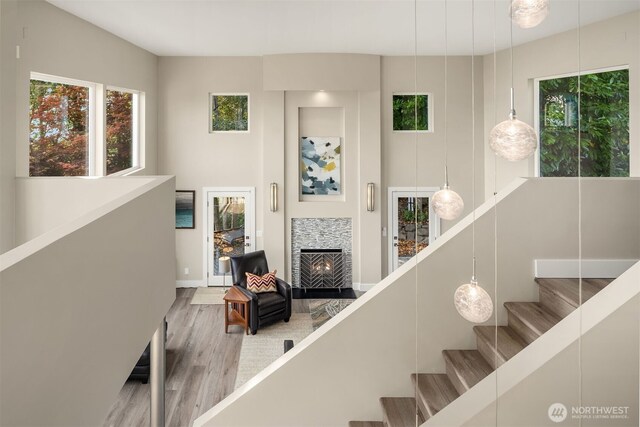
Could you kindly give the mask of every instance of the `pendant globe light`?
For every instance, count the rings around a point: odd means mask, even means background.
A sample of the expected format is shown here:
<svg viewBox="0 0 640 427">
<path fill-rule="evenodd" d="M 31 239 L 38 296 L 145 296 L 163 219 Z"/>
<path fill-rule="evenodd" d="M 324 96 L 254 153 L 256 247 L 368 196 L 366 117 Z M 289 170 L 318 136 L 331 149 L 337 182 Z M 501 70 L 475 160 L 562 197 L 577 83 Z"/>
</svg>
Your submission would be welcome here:
<svg viewBox="0 0 640 427">
<path fill-rule="evenodd" d="M 475 192 L 476 188 L 475 169 L 475 162 L 476 158 L 475 151 L 475 0 L 472 0 L 472 23 L 471 27 L 472 33 L 472 55 L 471 59 L 472 75 L 472 170 L 472 208 L 473 212 L 472 231 L 472 244 L 473 260 L 471 281 L 458 287 L 454 294 L 454 305 L 459 314 L 468 321 L 474 323 L 482 323 L 488 320 L 491 316 L 493 312 L 493 301 L 489 295 L 478 283 L 476 275 L 476 263 L 475 224 L 476 220 L 475 205 Z"/>
<path fill-rule="evenodd" d="M 512 162 L 524 160 L 532 155 L 535 151 L 538 145 L 536 132 L 530 125 L 517 119 L 515 108 L 514 81 L 513 50 L 513 24 L 511 24 L 510 33 L 511 78 L 511 86 L 510 99 L 511 105 L 509 118 L 495 126 L 491 131 L 489 137 L 489 143 L 490 147 L 495 154 L 504 159 Z"/>
<path fill-rule="evenodd" d="M 431 202 L 437 215 L 442 219 L 447 220 L 454 220 L 460 216 L 464 208 L 464 202 L 460 195 L 450 188 L 448 178 L 448 139 L 447 135 L 448 99 L 448 30 L 447 21 L 448 17 L 447 0 L 445 0 L 445 24 L 445 57 L 444 62 L 445 82 L 444 86 L 445 96 L 444 95 L 445 113 L 444 135 L 445 143 L 445 179 L 443 187 L 433 195 Z"/>
<path fill-rule="evenodd" d="M 550 7 L 550 0 L 513 0 L 511 4 L 511 9 L 510 13 L 512 19 L 520 28 L 527 29 L 535 27 L 544 21 L 547 16 L 548 16 Z"/>
</svg>

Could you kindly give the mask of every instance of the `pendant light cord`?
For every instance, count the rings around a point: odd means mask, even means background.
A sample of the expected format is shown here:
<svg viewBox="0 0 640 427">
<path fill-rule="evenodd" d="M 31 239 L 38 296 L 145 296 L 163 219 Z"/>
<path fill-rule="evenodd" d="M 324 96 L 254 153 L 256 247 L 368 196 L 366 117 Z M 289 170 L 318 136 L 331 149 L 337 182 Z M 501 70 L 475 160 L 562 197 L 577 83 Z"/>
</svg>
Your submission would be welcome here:
<svg viewBox="0 0 640 427">
<path fill-rule="evenodd" d="M 444 0 L 444 23 L 445 45 L 444 70 L 444 142 L 445 173 L 445 188 L 449 186 L 448 173 L 448 1 Z"/>
<path fill-rule="evenodd" d="M 472 95 L 471 93 L 472 121 L 472 208 L 472 244 L 473 266 L 473 280 L 476 280 L 476 254 L 475 231 L 476 214 L 475 207 L 476 187 L 475 164 L 476 153 L 475 150 L 475 135 L 476 131 L 475 126 L 475 0 L 471 0 L 471 20 L 472 44 L 471 67 L 472 80 L 471 85 Z"/>
<path fill-rule="evenodd" d="M 494 163 L 493 192 L 494 204 L 493 208 L 494 214 L 494 295 L 496 306 L 498 303 L 498 231 L 497 188 L 497 170 L 498 158 L 494 152 Z M 496 104 L 497 94 L 497 53 L 496 30 L 497 23 L 496 14 L 496 0 L 493 0 L 493 89 L 494 111 L 494 127 L 497 122 L 497 108 Z M 498 391 L 498 370 L 495 371 L 495 390 L 496 394 L 495 407 L 495 425 L 498 427 L 499 401 L 497 397 Z M 494 310 L 494 319 L 495 323 L 494 334 L 494 342 L 498 344 L 498 310 Z M 495 366 L 498 366 L 498 352 L 496 346 L 494 353 L 494 360 Z"/>
<path fill-rule="evenodd" d="M 581 1 L 577 0 L 577 40 L 578 62 L 577 93 L 578 91 L 578 104 L 577 108 L 578 114 L 578 132 L 577 136 L 578 150 L 578 168 L 577 172 L 578 182 L 578 269 L 579 301 L 580 311 L 579 320 L 578 353 L 578 405 L 582 407 L 583 396 L 582 389 L 582 376 L 583 372 L 582 359 L 582 347 L 583 317 L 582 304 L 583 300 L 582 263 L 582 190 L 581 157 L 581 60 Z M 582 416 L 579 419 L 579 426 L 582 427 Z"/>
<path fill-rule="evenodd" d="M 511 7 L 510 12 L 510 51 L 511 79 L 510 102 L 511 107 L 510 110 L 510 114 L 514 119 L 516 115 L 515 106 L 515 102 L 514 79 L 514 60 L 513 37 L 513 7 Z"/>
<path fill-rule="evenodd" d="M 414 0 L 414 157 L 415 187 L 414 222 L 417 231 L 418 196 L 417 192 L 418 182 L 418 170 L 417 166 L 418 150 L 417 146 L 418 142 L 418 115 L 417 111 L 418 107 L 418 83 L 417 72 L 418 68 L 417 63 L 417 47 L 418 43 L 417 30 L 417 0 Z M 414 268 L 415 272 L 415 296 L 414 301 L 415 319 L 415 347 L 414 351 L 415 357 L 415 371 L 418 372 L 418 360 L 419 356 L 418 345 L 418 312 L 419 308 L 418 299 L 418 256 L 417 258 L 418 250 L 417 233 L 416 231 L 414 242 L 415 264 Z M 419 425 L 419 410 L 416 402 L 414 409 L 415 425 Z M 416 381 L 414 387 L 414 397 L 418 396 L 418 382 Z"/>
</svg>

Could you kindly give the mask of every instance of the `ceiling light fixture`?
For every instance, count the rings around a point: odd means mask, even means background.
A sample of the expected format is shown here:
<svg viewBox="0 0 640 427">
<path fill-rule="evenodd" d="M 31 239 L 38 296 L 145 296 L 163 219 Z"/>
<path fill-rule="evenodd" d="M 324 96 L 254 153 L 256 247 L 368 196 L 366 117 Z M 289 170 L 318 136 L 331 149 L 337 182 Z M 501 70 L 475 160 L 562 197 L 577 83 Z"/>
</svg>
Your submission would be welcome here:
<svg viewBox="0 0 640 427">
<path fill-rule="evenodd" d="M 547 16 L 548 16 L 550 8 L 550 0 L 513 0 L 511 4 L 510 13 L 511 18 L 520 28 L 527 29 L 535 27 L 544 21 Z"/>
<path fill-rule="evenodd" d="M 475 81 L 475 0 L 472 0 L 472 23 L 471 27 L 472 35 L 472 54 L 471 59 L 472 81 L 471 85 L 472 95 L 472 198 L 472 255 L 473 253 L 472 275 L 470 283 L 464 284 L 457 288 L 454 295 L 454 304 L 456 309 L 461 316 L 468 321 L 474 323 L 482 323 L 488 320 L 491 316 L 493 312 L 493 303 L 491 298 L 488 294 L 478 283 L 476 275 L 476 259 L 475 228 L 476 217 L 475 206 L 475 192 L 476 188 L 475 169 Z"/>
<path fill-rule="evenodd" d="M 450 189 L 448 177 L 448 139 L 447 134 L 448 100 L 448 24 L 447 26 L 448 15 L 447 0 L 445 0 L 445 15 L 444 19 L 445 33 L 445 47 L 444 70 L 445 74 L 444 91 L 444 110 L 445 108 L 444 121 L 445 157 L 445 181 L 442 189 L 435 193 L 432 198 L 433 207 L 436 213 L 441 219 L 448 220 L 454 220 L 460 216 L 464 208 L 464 203 L 462 197 L 457 193 Z"/>
<path fill-rule="evenodd" d="M 511 72 L 511 84 L 510 99 L 511 105 L 508 119 L 496 125 L 491 131 L 489 137 L 489 145 L 496 155 L 506 160 L 513 162 L 523 160 L 531 156 L 535 151 L 538 144 L 537 135 L 534 129 L 528 124 L 517 119 L 515 108 L 514 79 L 513 44 L 513 22 L 510 25 L 510 50 Z M 513 8 L 511 13 L 514 13 Z"/>
</svg>

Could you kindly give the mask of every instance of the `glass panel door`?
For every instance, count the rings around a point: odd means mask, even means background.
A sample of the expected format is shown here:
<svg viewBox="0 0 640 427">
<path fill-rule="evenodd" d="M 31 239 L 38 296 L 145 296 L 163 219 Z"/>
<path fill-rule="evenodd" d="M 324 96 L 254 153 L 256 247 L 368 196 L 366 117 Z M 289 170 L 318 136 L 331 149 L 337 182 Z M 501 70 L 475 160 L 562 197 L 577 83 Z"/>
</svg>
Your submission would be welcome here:
<svg viewBox="0 0 640 427">
<path fill-rule="evenodd" d="M 393 271 L 424 249 L 439 236 L 440 228 L 438 219 L 430 204 L 431 197 L 438 189 L 419 189 L 421 190 L 390 189 L 390 212 L 389 219 L 390 223 L 389 272 Z"/>
<path fill-rule="evenodd" d="M 208 191 L 207 196 L 207 213 L 208 225 L 207 229 L 208 263 L 208 285 L 221 285 L 223 281 L 223 276 L 219 269 L 219 259 L 224 256 L 238 256 L 255 250 L 254 226 L 253 191 Z M 230 272 L 224 281 L 227 285 L 231 283 Z"/>
</svg>

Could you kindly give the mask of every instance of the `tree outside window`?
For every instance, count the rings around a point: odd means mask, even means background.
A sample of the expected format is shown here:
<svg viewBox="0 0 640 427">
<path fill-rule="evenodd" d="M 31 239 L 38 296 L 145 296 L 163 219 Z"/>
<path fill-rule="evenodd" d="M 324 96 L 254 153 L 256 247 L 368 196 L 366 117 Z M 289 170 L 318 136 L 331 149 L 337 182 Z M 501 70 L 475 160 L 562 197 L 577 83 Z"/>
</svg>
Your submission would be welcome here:
<svg viewBox="0 0 640 427">
<path fill-rule="evenodd" d="M 30 89 L 30 157 L 29 172 L 30 176 L 83 176 L 89 174 L 88 159 L 89 115 L 89 88 L 87 87 L 36 80 L 31 80 Z"/>
<path fill-rule="evenodd" d="M 249 108 L 248 95 L 223 95 L 211 94 L 210 129 L 211 132 L 245 132 L 249 130 Z"/>
<path fill-rule="evenodd" d="M 629 70 L 618 70 L 581 75 L 579 81 L 577 76 L 540 80 L 539 86 L 540 172 L 541 177 L 578 176 L 578 137 L 580 141 L 580 160 L 581 176 L 590 177 L 629 177 Z"/>
<path fill-rule="evenodd" d="M 425 94 L 393 94 L 393 131 L 430 131 L 429 108 L 429 95 Z"/>
<path fill-rule="evenodd" d="M 133 139 L 134 101 L 134 94 L 115 90 L 106 90 L 106 165 L 107 175 L 131 168 L 133 165 L 133 153 L 134 143 Z"/>
</svg>

